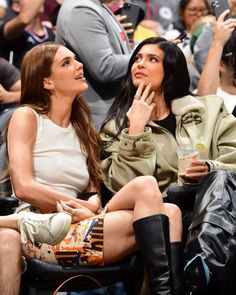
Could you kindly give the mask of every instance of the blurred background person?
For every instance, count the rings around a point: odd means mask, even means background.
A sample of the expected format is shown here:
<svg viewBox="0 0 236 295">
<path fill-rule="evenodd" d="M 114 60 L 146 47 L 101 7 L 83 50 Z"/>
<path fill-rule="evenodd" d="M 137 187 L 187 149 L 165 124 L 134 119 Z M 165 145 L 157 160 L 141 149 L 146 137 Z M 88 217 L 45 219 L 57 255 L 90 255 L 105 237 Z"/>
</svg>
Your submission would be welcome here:
<svg viewBox="0 0 236 295">
<path fill-rule="evenodd" d="M 228 112 L 233 112 L 235 108 L 236 102 L 236 80 L 234 75 L 235 71 L 234 65 L 234 61 L 236 58 L 236 51 L 235 53 L 234 48 L 236 41 L 236 19 L 232 18 L 224 21 L 225 16 L 227 15 L 227 11 L 221 14 L 217 21 L 213 21 L 213 37 L 211 45 L 209 49 L 207 59 L 200 77 L 197 93 L 199 95 L 216 94 L 222 97 L 227 108 Z"/>
<path fill-rule="evenodd" d="M 207 15 L 211 14 L 211 8 L 208 0 L 180 0 L 179 3 L 178 20 L 172 24 L 172 28 L 167 31 L 163 36 L 169 40 L 175 39 L 181 33 L 186 32 L 187 36 L 179 46 L 183 51 L 187 60 L 187 64 L 191 62 L 190 40 L 192 33 L 192 28 L 195 22 L 200 18 Z"/>
<path fill-rule="evenodd" d="M 0 26 L 4 21 L 5 16 L 6 18 L 7 12 L 7 1 L 5 0 L 0 0 Z"/>
<path fill-rule="evenodd" d="M 0 57 L 0 172 L 4 171 L 6 167 L 6 142 L 5 144 L 6 137 L 5 130 L 7 123 L 13 112 L 15 110 L 19 103 L 21 91 L 21 86 L 20 71 L 3 58 Z"/>
<path fill-rule="evenodd" d="M 172 23 L 176 21 L 177 21 L 178 15 L 179 0 L 134 0 L 133 2 L 138 4 L 139 5 L 145 10 L 145 14 L 146 14 L 145 20 L 142 21 L 140 25 L 144 27 L 153 31 L 159 35 L 162 35 L 164 31 L 165 31 L 169 30 Z"/>
<path fill-rule="evenodd" d="M 122 79 L 126 73 L 131 52 L 131 49 L 128 37 L 124 29 L 107 5 L 111 1 L 89 0 L 64 0 L 60 9 L 57 21 L 56 42 L 65 45 L 75 53 L 78 60 L 83 63 L 84 67 L 85 76 L 89 86 L 88 90 L 84 93 L 84 97 L 92 110 L 93 120 L 96 128 L 99 129 L 116 95 Z"/>
<path fill-rule="evenodd" d="M 190 90 L 192 91 L 196 89 L 198 87 L 199 79 L 206 61 L 208 53 L 208 51 L 211 45 L 212 41 L 213 32 L 212 27 L 212 19 L 209 19 L 209 20 L 203 27 L 198 37 L 195 41 L 194 48 L 194 52 L 192 53 L 192 57 L 191 64 L 189 68 L 189 69 L 191 80 Z M 236 15 L 236 1 L 234 0 L 228 0 L 228 4 L 232 15 Z"/>
<path fill-rule="evenodd" d="M 9 16 L 0 28 L 0 56 L 3 57 L 18 68 L 20 68 L 22 58 L 27 51 L 36 45 L 48 41 L 55 41 L 55 36 L 51 29 L 46 26 L 41 22 L 40 17 L 41 12 L 42 14 L 43 8 L 44 0 L 10 0 L 9 4 L 12 10 L 16 14 L 13 16 Z"/>
<path fill-rule="evenodd" d="M 55 34 L 56 28 L 56 24 L 57 16 L 63 0 L 44 0 L 44 7 L 43 11 L 40 16 L 41 21 L 46 25 L 51 28 L 53 29 L 53 30 Z"/>
</svg>

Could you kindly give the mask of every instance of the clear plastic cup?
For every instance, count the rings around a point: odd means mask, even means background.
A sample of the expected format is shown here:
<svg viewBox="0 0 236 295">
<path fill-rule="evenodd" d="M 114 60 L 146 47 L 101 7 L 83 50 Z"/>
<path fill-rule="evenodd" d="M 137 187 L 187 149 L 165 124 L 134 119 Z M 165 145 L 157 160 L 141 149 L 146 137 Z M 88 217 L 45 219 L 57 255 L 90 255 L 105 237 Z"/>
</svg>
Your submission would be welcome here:
<svg viewBox="0 0 236 295">
<path fill-rule="evenodd" d="M 178 162 L 179 176 L 184 175 L 187 173 L 187 169 L 191 164 L 192 160 L 197 159 L 199 159 L 199 151 L 196 146 L 190 145 L 179 145 L 176 150 L 178 157 Z"/>
</svg>

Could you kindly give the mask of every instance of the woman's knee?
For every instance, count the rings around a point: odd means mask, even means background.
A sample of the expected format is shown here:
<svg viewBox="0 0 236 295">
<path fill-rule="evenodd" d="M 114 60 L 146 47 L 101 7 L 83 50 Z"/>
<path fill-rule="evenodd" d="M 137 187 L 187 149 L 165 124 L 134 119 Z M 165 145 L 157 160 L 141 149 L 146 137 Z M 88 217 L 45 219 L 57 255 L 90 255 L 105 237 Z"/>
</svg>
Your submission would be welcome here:
<svg viewBox="0 0 236 295">
<path fill-rule="evenodd" d="M 141 197 L 145 196 L 146 200 L 149 197 L 154 198 L 158 198 L 162 199 L 162 196 L 158 186 L 158 184 L 156 180 L 153 176 L 140 176 L 136 178 L 135 178 L 133 183 L 134 187 L 134 190 L 137 191 L 138 195 Z"/>
<path fill-rule="evenodd" d="M 170 222 L 178 224 L 182 224 L 182 214 L 180 209 L 177 205 L 168 203 L 165 203 L 165 208 L 166 214 L 168 217 L 170 221 Z"/>
</svg>

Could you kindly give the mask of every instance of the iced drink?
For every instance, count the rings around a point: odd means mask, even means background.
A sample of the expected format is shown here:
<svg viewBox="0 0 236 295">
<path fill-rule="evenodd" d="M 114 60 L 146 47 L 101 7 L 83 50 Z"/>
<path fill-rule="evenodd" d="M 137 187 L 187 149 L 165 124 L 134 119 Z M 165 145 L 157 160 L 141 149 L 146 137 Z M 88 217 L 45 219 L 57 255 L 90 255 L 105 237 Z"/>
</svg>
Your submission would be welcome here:
<svg viewBox="0 0 236 295">
<path fill-rule="evenodd" d="M 178 163 L 179 175 L 185 175 L 186 173 L 187 168 L 191 165 L 192 160 L 197 159 L 199 159 L 199 152 L 197 148 L 193 146 L 189 145 L 182 145 L 177 147 Z"/>
</svg>

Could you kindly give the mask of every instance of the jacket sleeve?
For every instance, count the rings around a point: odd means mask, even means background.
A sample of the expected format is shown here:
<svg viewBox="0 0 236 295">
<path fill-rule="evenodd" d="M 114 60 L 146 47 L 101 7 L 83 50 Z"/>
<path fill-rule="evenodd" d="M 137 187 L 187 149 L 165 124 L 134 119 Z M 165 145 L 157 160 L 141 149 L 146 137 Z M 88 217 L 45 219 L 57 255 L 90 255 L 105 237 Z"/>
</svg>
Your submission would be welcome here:
<svg viewBox="0 0 236 295">
<path fill-rule="evenodd" d="M 65 33 L 67 42 L 73 50 L 74 53 L 82 60 L 84 65 L 88 71 L 96 81 L 105 83 L 106 82 L 113 82 L 122 78 L 125 74 L 127 70 L 130 54 L 117 54 L 113 52 L 112 47 L 111 40 L 104 21 L 100 15 L 94 10 L 87 7 L 79 7 L 74 9 L 68 17 L 68 23 L 67 25 L 70 29 Z M 117 24 L 117 30 L 120 25 Z M 114 24 L 115 26 L 115 19 Z"/>
<path fill-rule="evenodd" d="M 106 125 L 101 134 L 103 146 L 102 168 L 105 185 L 111 190 L 116 192 L 128 182 L 138 176 L 145 175 L 153 175 L 156 167 L 156 154 L 155 147 L 152 141 L 151 127 L 146 127 L 145 132 L 135 136 L 128 135 L 128 129 L 124 129 L 118 139 L 113 139 L 114 134 Z"/>
<path fill-rule="evenodd" d="M 215 147 L 212 152 L 212 160 L 206 160 L 210 167 L 210 171 L 214 170 L 218 170 L 223 169 L 221 170 L 236 171 L 236 121 L 235 117 L 231 114 L 228 113 L 223 115 L 223 117 L 219 116 L 218 123 L 216 126 L 215 135 L 214 133 L 213 139 L 212 146 Z"/>
</svg>

